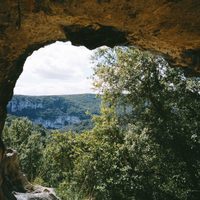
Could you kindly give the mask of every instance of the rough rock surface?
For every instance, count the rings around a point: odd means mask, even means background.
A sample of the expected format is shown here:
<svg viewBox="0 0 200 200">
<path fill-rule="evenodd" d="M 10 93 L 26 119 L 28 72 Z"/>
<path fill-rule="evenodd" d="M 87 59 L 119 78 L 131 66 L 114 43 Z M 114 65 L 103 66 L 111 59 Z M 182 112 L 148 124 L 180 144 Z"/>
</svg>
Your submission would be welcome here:
<svg viewBox="0 0 200 200">
<path fill-rule="evenodd" d="M 14 197 L 15 196 L 17 200 L 59 200 L 59 199 L 56 195 L 53 189 L 52 188 L 48 188 L 39 186 L 35 186 L 34 189 L 34 191 L 25 193 L 17 193 L 19 192 L 14 193 Z"/>
<path fill-rule="evenodd" d="M 21 172 L 18 158 L 17 153 L 16 151 L 11 149 L 7 149 L 5 153 L 3 161 L 1 164 L 2 165 L 4 170 L 3 171 L 4 178 L 1 185 L 1 188 L 6 195 L 6 197 L 2 195 L 0 199 L 3 200 L 1 199 L 15 200 L 14 195 L 10 192 L 13 191 L 22 192 L 31 191 L 33 190 L 33 186 L 29 183 L 25 175 Z"/>
<path fill-rule="evenodd" d="M 34 200 L 32 199 L 39 200 L 59 200 L 59 198 L 57 198 L 55 193 L 53 189 L 40 186 L 34 186 L 28 182 L 27 178 L 26 177 L 21 171 L 19 166 L 19 162 L 16 150 L 8 149 L 6 151 L 3 166 L 4 164 L 4 176 L 5 178 L 2 184 L 2 187 L 6 195 L 6 197 L 4 197 L 4 199 L 12 200 Z M 10 190 L 14 192 L 12 192 L 8 191 Z M 3 200 L 3 199 L 2 197 L 1 200 Z"/>
<path fill-rule="evenodd" d="M 12 95 L 16 81 L 22 71 L 25 60 L 33 51 L 45 45 L 58 40 L 71 40 L 73 44 L 80 45 L 84 45 L 89 48 L 94 48 L 103 45 L 113 46 L 116 45 L 133 45 L 155 52 L 164 56 L 172 65 L 185 67 L 187 74 L 198 74 L 200 71 L 200 0 L 45 0 L 41 1 L 35 0 L 0 0 L 0 136 L 3 128 L 6 115 L 6 106 Z M 4 161 L 5 148 L 0 138 L 0 200 L 6 199 L 3 191 L 1 185 L 5 178 L 3 165 Z"/>
</svg>

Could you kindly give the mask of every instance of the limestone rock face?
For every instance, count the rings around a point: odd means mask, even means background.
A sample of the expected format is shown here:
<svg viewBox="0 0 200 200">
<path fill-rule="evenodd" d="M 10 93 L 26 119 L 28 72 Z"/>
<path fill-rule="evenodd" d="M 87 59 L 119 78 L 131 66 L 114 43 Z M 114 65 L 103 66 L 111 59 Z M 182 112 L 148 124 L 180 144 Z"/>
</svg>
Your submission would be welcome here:
<svg viewBox="0 0 200 200">
<path fill-rule="evenodd" d="M 58 40 L 64 41 L 69 40 L 76 45 L 84 45 L 89 48 L 95 48 L 104 45 L 112 46 L 117 45 L 134 45 L 162 55 L 169 61 L 171 65 L 184 67 L 189 75 L 199 74 L 200 70 L 200 0 L 53 0 L 45 0 L 41 1 L 35 0 L 20 0 L 16 1 L 10 0 L 0 0 L 0 134 L 2 131 L 6 115 L 6 107 L 7 103 L 11 98 L 16 81 L 21 73 L 26 59 L 34 50 Z M 4 146 L 0 138 L 0 184 L 3 180 L 3 164 Z M 0 198 L 4 200 L 2 190 L 0 186 Z"/>
</svg>

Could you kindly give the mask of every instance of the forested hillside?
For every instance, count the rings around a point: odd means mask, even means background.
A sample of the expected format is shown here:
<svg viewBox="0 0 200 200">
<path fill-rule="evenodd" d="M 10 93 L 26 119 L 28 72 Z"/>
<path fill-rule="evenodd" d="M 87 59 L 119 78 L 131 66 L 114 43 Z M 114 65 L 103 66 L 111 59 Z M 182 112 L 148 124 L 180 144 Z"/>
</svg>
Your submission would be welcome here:
<svg viewBox="0 0 200 200">
<path fill-rule="evenodd" d="M 46 128 L 53 129 L 57 129 L 70 130 L 70 129 L 79 131 L 80 130 L 90 128 L 92 127 L 91 122 L 91 115 L 99 115 L 100 103 L 100 99 L 94 94 L 81 94 L 79 95 L 52 96 L 31 96 L 15 95 L 8 105 L 8 113 L 15 116 L 22 117 L 26 117 L 30 120 L 37 124 L 41 124 Z"/>
</svg>

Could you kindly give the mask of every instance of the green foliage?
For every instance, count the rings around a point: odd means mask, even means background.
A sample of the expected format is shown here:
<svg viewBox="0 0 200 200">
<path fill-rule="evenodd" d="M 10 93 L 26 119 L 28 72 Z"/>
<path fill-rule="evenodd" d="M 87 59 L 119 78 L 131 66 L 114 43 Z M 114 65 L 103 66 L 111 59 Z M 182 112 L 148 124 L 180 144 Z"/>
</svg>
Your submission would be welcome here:
<svg viewBox="0 0 200 200">
<path fill-rule="evenodd" d="M 88 197 L 87 198 L 81 189 L 79 191 L 74 188 L 73 184 L 64 181 L 64 182 L 61 183 L 57 189 L 57 191 L 56 191 L 59 195 L 59 197 L 63 200 L 92 200 L 92 198 Z"/>
<path fill-rule="evenodd" d="M 6 146 L 14 149 L 18 151 L 21 164 L 23 172 L 25 172 L 30 180 L 33 181 L 37 174 L 37 171 L 40 165 L 43 147 L 43 141 L 42 134 L 44 134 L 44 130 L 39 127 L 33 125 L 31 121 L 30 121 L 26 118 L 19 118 L 12 120 L 10 124 L 5 126 L 3 134 Z"/>
<path fill-rule="evenodd" d="M 140 51 L 133 48 L 127 48 L 117 47 L 112 50 L 104 48 L 96 52 L 94 59 L 97 67 L 95 68 L 94 85 L 103 95 L 102 97 L 107 106 L 115 107 L 115 111 L 118 119 L 118 125 L 120 131 L 124 133 L 125 145 L 126 153 L 130 155 L 129 160 L 132 173 L 137 174 L 134 169 L 137 169 L 140 175 L 137 180 L 133 174 L 133 182 L 139 186 L 134 185 L 132 191 L 136 199 L 187 199 L 191 191 L 199 191 L 199 148 L 199 143 L 194 141 L 192 138 L 199 138 L 198 134 L 200 130 L 199 122 L 200 116 L 198 111 L 200 107 L 200 78 L 186 78 L 182 70 L 170 68 L 164 59 Z M 143 140 L 137 141 L 138 137 Z M 147 146 L 149 152 L 146 151 Z M 134 191 L 137 187 L 139 189 Z"/>
<path fill-rule="evenodd" d="M 60 133 L 56 131 L 52 133 L 48 141 L 43 153 L 43 160 L 42 167 L 40 171 L 40 175 L 43 179 L 44 181 L 48 182 L 50 186 L 56 187 L 58 183 L 64 181 L 72 172 L 71 168 L 72 169 L 74 164 L 73 162 L 76 156 L 75 147 L 76 149 L 77 144 L 76 139 L 76 135 L 72 133 Z"/>
<path fill-rule="evenodd" d="M 200 116 L 199 112 L 200 106 L 200 78 L 186 78 L 182 70 L 170 68 L 164 59 L 132 48 L 117 47 L 113 49 L 104 48 L 97 51 L 93 58 L 93 62 L 97 65 L 94 70 L 94 85 L 99 91 L 102 97 L 101 115 L 92 117 L 95 124 L 93 129 L 80 134 L 68 132 L 53 131 L 44 139 L 41 129 L 35 128 L 29 120 L 11 120 L 4 130 L 6 144 L 11 144 L 22 154 L 21 159 L 23 169 L 31 169 L 28 173 L 31 178 L 48 186 L 56 187 L 57 192 L 63 200 L 73 199 L 82 200 L 154 200 L 197 200 L 200 190 L 200 140 L 199 136 L 200 128 Z"/>
</svg>

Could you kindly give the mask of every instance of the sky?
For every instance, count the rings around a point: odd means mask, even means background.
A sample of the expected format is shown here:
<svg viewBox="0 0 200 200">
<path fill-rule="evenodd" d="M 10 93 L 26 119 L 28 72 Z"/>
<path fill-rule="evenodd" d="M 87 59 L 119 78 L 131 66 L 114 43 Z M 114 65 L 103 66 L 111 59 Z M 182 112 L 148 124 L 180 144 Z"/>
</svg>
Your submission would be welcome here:
<svg viewBox="0 0 200 200">
<path fill-rule="evenodd" d="M 93 72 L 91 63 L 90 58 L 93 52 L 85 47 L 78 47 L 72 46 L 70 42 L 57 42 L 50 45 L 43 47 L 36 51 L 34 51 L 32 55 L 28 57 L 24 65 L 23 73 L 21 75 L 18 80 L 14 90 L 14 94 L 31 95 L 57 95 L 74 94 L 91 93 L 95 93 L 92 89 L 92 82 L 90 78 Z"/>
</svg>

